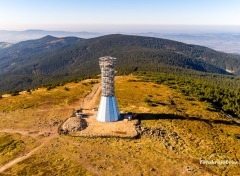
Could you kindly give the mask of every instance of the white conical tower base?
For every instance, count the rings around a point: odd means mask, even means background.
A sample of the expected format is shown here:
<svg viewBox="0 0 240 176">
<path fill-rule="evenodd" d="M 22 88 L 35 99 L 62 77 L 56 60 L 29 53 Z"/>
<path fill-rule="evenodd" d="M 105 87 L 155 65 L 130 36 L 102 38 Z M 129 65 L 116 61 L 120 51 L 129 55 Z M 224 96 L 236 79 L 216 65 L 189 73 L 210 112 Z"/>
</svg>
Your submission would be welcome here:
<svg viewBox="0 0 240 176">
<path fill-rule="evenodd" d="M 98 109 L 97 120 L 103 122 L 111 122 L 118 121 L 120 117 L 117 104 L 116 99 L 114 96 L 106 97 L 102 96 L 101 99 L 100 104 Z"/>
</svg>

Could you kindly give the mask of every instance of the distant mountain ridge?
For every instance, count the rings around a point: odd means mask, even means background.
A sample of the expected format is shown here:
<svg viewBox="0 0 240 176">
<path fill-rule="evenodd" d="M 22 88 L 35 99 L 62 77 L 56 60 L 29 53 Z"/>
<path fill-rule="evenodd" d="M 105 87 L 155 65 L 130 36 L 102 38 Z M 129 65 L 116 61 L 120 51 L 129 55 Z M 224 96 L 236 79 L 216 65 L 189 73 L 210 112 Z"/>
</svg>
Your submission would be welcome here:
<svg viewBox="0 0 240 176">
<path fill-rule="evenodd" d="M 102 34 L 93 32 L 89 32 L 85 31 L 79 32 L 59 31 L 50 31 L 46 30 L 30 29 L 31 30 L 19 31 L 12 31 L 0 30 L 0 42 L 9 42 L 14 43 L 22 41 L 31 40 L 41 38 L 48 35 L 59 37 L 65 37 L 70 36 L 82 38 L 90 38 L 100 36 L 104 34 Z"/>
<path fill-rule="evenodd" d="M 240 32 L 238 33 L 216 33 L 212 32 L 204 33 L 161 33 L 148 32 L 144 33 L 136 33 L 136 35 L 141 36 L 146 36 L 150 37 L 163 38 L 178 41 L 189 44 L 192 44 L 204 46 L 211 48 L 218 51 L 223 51 L 223 52 L 240 54 Z"/>
<path fill-rule="evenodd" d="M 58 38 L 51 36 L 48 35 L 40 39 L 35 40 L 31 40 L 20 42 L 11 46 L 11 47 L 0 51 L 0 74 L 7 73 L 25 64 L 29 65 L 37 60 L 40 61 L 38 57 L 46 57 L 48 54 L 49 56 L 48 52 L 52 53 L 57 52 L 56 50 L 78 42 L 83 39 L 72 37 Z"/>
<path fill-rule="evenodd" d="M 39 39 L 20 42 L 9 48 L 0 50 L 0 92 L 15 89 L 19 89 L 37 86 L 54 82 L 66 81 L 66 80 L 93 76 L 99 74 L 100 71 L 98 63 L 98 58 L 107 55 L 109 55 L 117 58 L 117 66 L 118 74 L 128 74 L 136 70 L 149 71 L 160 71 L 164 69 L 180 68 L 183 69 L 191 69 L 204 72 L 208 72 L 224 74 L 230 74 L 229 72 L 239 75 L 240 65 L 240 56 L 216 51 L 209 48 L 195 45 L 190 45 L 175 41 L 150 37 L 145 37 L 126 35 L 115 34 L 88 39 L 83 39 L 75 37 L 71 37 L 59 38 L 51 36 L 46 36 Z"/>
<path fill-rule="evenodd" d="M 179 31 L 172 31 L 165 30 L 158 32 L 136 32 L 138 33 L 130 32 L 118 32 L 119 34 L 128 35 L 144 36 L 151 37 L 168 39 L 176 41 L 179 41 L 184 43 L 197 45 L 204 46 L 211 48 L 218 51 L 223 51 L 223 52 L 240 54 L 240 32 L 231 32 L 233 33 L 225 32 L 221 32 L 208 31 L 210 32 L 205 31 L 204 33 L 200 32 L 186 31 L 181 30 Z M 0 42 L 4 42 L 13 43 L 34 39 L 41 38 L 47 35 L 49 35 L 62 38 L 62 37 L 66 37 L 70 36 L 82 38 L 92 38 L 112 34 L 111 32 L 91 32 L 83 31 L 79 32 L 59 31 L 54 31 L 34 29 L 31 29 L 23 31 L 12 31 L 0 30 Z"/>
</svg>

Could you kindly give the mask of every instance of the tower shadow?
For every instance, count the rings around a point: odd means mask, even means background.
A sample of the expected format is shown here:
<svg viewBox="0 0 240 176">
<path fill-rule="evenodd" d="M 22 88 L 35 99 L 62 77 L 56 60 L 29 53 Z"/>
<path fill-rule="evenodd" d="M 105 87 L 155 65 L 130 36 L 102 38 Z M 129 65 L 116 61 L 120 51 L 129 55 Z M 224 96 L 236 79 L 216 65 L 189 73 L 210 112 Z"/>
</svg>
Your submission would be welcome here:
<svg viewBox="0 0 240 176">
<path fill-rule="evenodd" d="M 192 117 L 184 116 L 173 114 L 161 114 L 143 113 L 139 113 L 138 116 L 140 122 L 140 124 L 142 120 L 172 120 L 189 121 L 195 121 L 204 122 L 211 126 L 212 128 L 212 124 L 221 124 L 233 126 L 240 126 L 240 124 L 236 122 L 233 120 L 219 120 L 207 119 L 203 119 L 199 117 Z"/>
</svg>

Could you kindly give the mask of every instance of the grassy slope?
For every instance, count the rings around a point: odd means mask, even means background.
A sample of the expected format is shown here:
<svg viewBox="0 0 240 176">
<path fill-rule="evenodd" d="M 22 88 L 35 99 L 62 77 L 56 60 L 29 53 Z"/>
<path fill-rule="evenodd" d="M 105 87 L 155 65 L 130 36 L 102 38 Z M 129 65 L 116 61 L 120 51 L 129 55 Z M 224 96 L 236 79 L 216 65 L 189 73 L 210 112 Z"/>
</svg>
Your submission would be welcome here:
<svg viewBox="0 0 240 176">
<path fill-rule="evenodd" d="M 40 146 L 36 144 L 33 147 L 32 140 L 39 144 L 43 143 L 47 140 L 44 136 L 45 133 L 57 133 L 57 125 L 71 115 L 73 108 L 78 108 L 82 98 L 88 94 L 92 85 L 90 84 L 84 84 L 80 83 L 70 83 L 52 90 L 48 91 L 44 88 L 41 88 L 32 92 L 31 94 L 23 92 L 18 96 L 4 98 L 0 99 L 0 130 L 12 129 L 10 134 L 4 133 L 0 133 L 0 140 L 6 141 L 0 145 L 5 147 L 1 153 L 0 164 L 1 165 L 29 151 L 34 147 Z M 55 142 L 59 140 L 58 137 L 54 137 L 51 141 L 46 143 L 43 147 L 39 149 L 37 153 L 32 155 L 29 159 L 25 160 L 14 166 L 12 171 L 5 173 L 12 175 L 54 175 L 58 171 L 64 173 L 73 173 L 91 175 L 88 171 L 80 166 L 79 163 L 71 159 L 66 160 L 69 153 L 65 152 L 65 147 L 58 150 L 57 155 L 55 148 L 53 150 L 52 145 L 56 146 Z M 9 153 L 7 149 L 12 148 L 11 140 L 16 143 L 22 143 Z M 65 86 L 69 89 L 69 91 L 65 90 Z M 19 131 L 25 134 L 16 134 L 20 132 Z M 18 135 L 18 140 L 14 138 Z M 48 164 L 50 168 L 46 167 Z M 16 130 L 15 135 L 13 132 Z M 37 135 L 30 135 L 35 134 Z"/>
<path fill-rule="evenodd" d="M 6 164 L 17 156 L 19 156 L 24 153 L 36 146 L 36 142 L 34 139 L 30 139 L 24 136 L 22 136 L 19 134 L 14 134 L 0 133 L 0 165 Z"/>
<path fill-rule="evenodd" d="M 142 173 L 144 175 L 205 175 L 225 173 L 229 175 L 239 174 L 240 170 L 236 165 L 226 168 L 216 167 L 218 166 L 207 167 L 199 164 L 199 159 L 202 158 L 208 159 L 209 155 L 215 152 L 226 155 L 232 160 L 240 159 L 240 141 L 234 136 L 239 133 L 240 128 L 234 124 L 227 123 L 231 121 L 219 112 L 210 111 L 211 105 L 205 102 L 200 102 L 191 97 L 187 97 L 163 85 L 143 82 L 130 82 L 127 80 L 136 79 L 133 75 L 126 77 L 119 77 L 116 81 L 116 96 L 120 110 L 125 111 L 133 111 L 139 114 L 142 119 L 140 125 L 151 128 L 157 127 L 166 131 L 168 135 L 165 138 L 154 137 L 150 138 L 145 135 L 136 140 L 123 139 L 83 138 L 74 138 L 66 136 L 57 136 L 53 138 L 38 151 L 27 159 L 17 164 L 5 172 L 6 174 L 21 175 L 51 175 L 55 174 L 62 175 L 69 173 L 72 175 L 90 175 L 90 173 L 101 175 L 138 175 Z M 0 99 L 0 129 L 6 128 L 36 130 L 56 130 L 56 126 L 52 125 L 53 122 L 59 122 L 63 120 L 71 114 L 72 108 L 78 108 L 82 97 L 87 94 L 92 85 L 83 86 L 82 83 L 71 83 L 64 86 L 48 91 L 42 89 L 35 91 L 30 95 L 26 94 L 15 97 L 11 97 Z M 150 106 L 144 101 L 146 98 L 156 102 L 156 106 Z M 175 132 L 180 138 L 177 142 L 168 134 Z M 171 106 L 169 102 L 169 97 L 173 97 L 177 106 Z M 29 108 L 23 109 L 22 104 L 30 104 Z M 191 168 L 191 172 L 186 171 L 187 166 Z M 69 91 L 63 90 L 65 86 L 69 88 Z M 171 150 L 170 145 L 176 148 Z"/>
<path fill-rule="evenodd" d="M 40 88 L 34 91 L 30 94 L 26 92 L 22 92 L 19 96 L 13 97 L 9 97 L 0 99 L 0 117 L 1 119 L 0 128 L 23 128 L 30 128 L 41 129 L 46 125 L 51 125 L 50 123 L 55 121 L 59 122 L 66 119 L 67 115 L 72 112 L 73 108 L 79 108 L 80 104 L 75 104 L 76 101 L 79 101 L 90 92 L 91 84 L 87 84 L 85 85 L 80 82 L 78 83 L 69 83 L 64 86 L 58 87 L 52 90 L 48 91 L 44 88 Z M 65 90 L 65 87 L 69 89 L 70 90 Z"/>
<path fill-rule="evenodd" d="M 206 158 L 215 152 L 219 154 L 225 155 L 234 160 L 239 159 L 240 145 L 239 139 L 234 136 L 239 134 L 240 127 L 235 124 L 231 124 L 231 119 L 228 119 L 225 114 L 212 110 L 212 105 L 205 102 L 199 102 L 193 97 L 185 96 L 180 93 L 165 86 L 152 83 L 136 82 L 129 82 L 130 78 L 126 78 L 121 80 L 119 88 L 116 94 L 120 97 L 118 100 L 120 108 L 123 108 L 128 111 L 138 112 L 142 118 L 141 125 L 149 127 L 156 127 L 177 133 L 182 138 L 176 145 L 174 140 L 169 139 L 172 146 L 176 147 L 176 151 L 182 154 L 180 158 L 185 161 L 187 157 L 198 164 L 200 158 Z M 157 104 L 157 106 L 150 106 L 144 103 L 144 99 L 149 99 Z M 176 104 L 176 106 L 170 106 L 169 97 L 173 97 Z M 217 173 L 223 172 L 223 170 L 213 166 L 212 170 Z M 230 175 L 239 172 L 231 168 Z M 120 88 L 127 85 L 127 89 L 122 89 Z M 172 156 L 176 158 L 176 155 Z"/>
</svg>

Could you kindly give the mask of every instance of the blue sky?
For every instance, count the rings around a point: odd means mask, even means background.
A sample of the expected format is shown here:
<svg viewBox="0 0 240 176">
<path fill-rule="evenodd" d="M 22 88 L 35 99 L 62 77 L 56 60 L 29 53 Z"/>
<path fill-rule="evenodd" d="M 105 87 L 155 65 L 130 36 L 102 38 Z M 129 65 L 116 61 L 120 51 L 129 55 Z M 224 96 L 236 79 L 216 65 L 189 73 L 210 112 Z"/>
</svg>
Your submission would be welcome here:
<svg viewBox="0 0 240 176">
<path fill-rule="evenodd" d="M 84 30 L 96 31 L 99 30 L 117 30 L 119 26 L 123 29 L 125 25 L 125 30 L 134 26 L 137 28 L 146 26 L 169 25 L 211 25 L 240 26 L 240 0 L 0 0 L 0 30 L 13 30 L 36 29 L 67 30 L 75 31 Z"/>
</svg>

